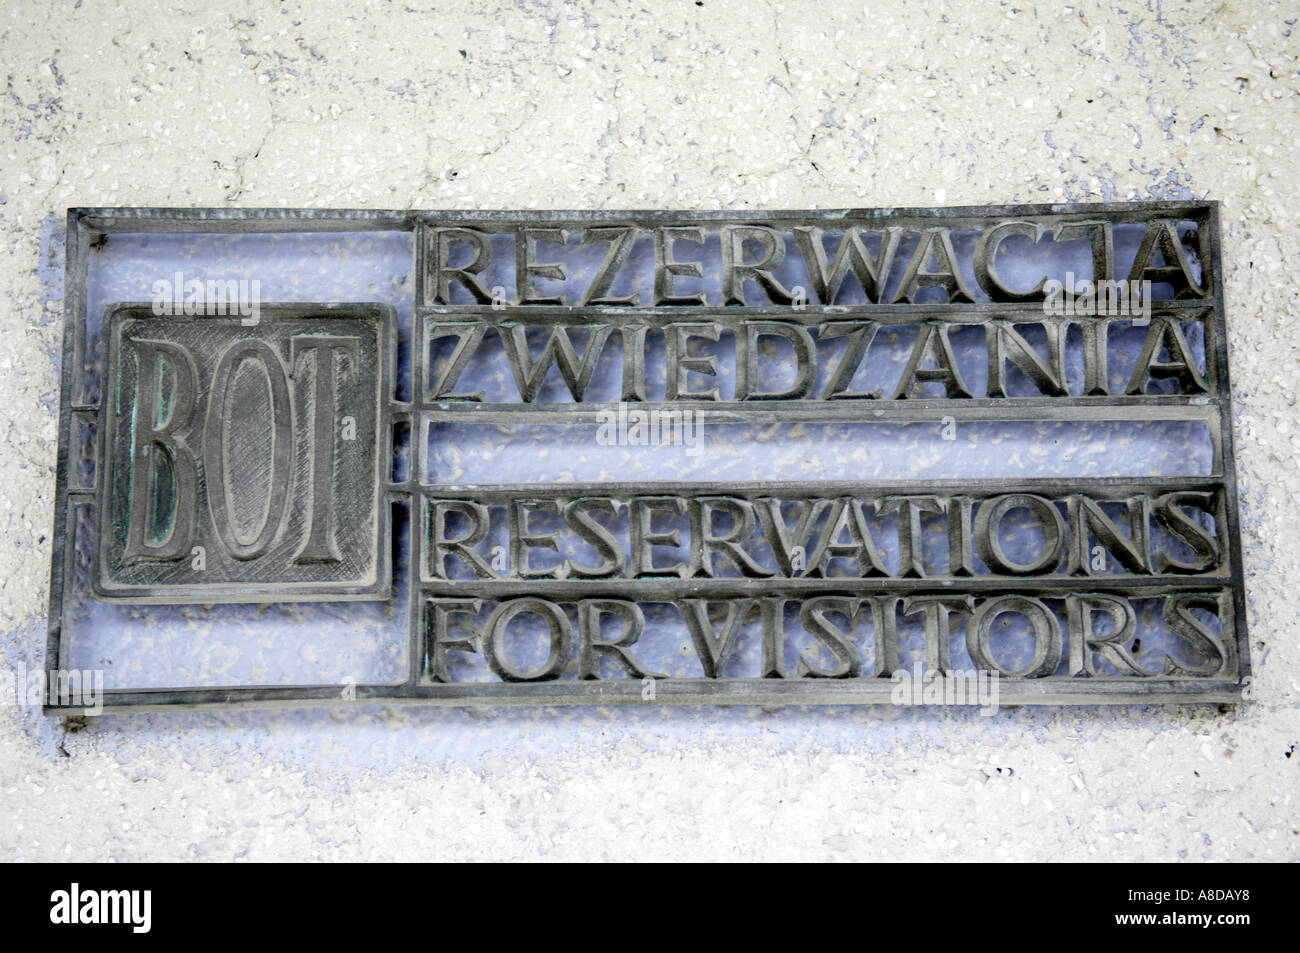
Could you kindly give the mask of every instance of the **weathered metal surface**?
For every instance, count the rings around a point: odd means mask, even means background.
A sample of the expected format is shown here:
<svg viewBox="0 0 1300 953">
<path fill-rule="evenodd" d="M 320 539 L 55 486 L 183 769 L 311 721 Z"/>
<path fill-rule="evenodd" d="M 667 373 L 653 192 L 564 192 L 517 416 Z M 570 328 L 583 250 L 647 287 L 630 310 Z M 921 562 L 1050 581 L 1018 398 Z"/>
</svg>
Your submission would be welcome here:
<svg viewBox="0 0 1300 953">
<path fill-rule="evenodd" d="M 262 306 L 256 325 L 238 316 L 156 315 L 151 305 L 119 305 L 107 316 L 106 393 L 112 396 L 99 417 L 104 478 L 100 483 L 94 587 L 98 597 L 132 602 L 205 603 L 390 597 L 391 565 L 382 511 L 383 477 L 388 468 L 388 393 L 393 375 L 394 319 L 391 310 L 372 305 Z"/>
<path fill-rule="evenodd" d="M 953 673 L 955 653 L 997 681 L 1000 704 L 1240 701 L 1251 683 L 1233 457 L 1217 204 L 1193 202 L 722 214 L 706 212 L 419 212 L 83 209 L 70 212 L 60 453 L 47 668 L 60 669 L 77 624 L 64 601 L 77 547 L 94 545 L 93 597 L 133 604 L 405 599 L 409 672 L 404 683 L 110 690 L 105 709 L 326 704 L 352 698 L 433 704 L 880 703 L 894 700 L 908 629 L 929 674 Z M 731 423 L 1180 422 L 1205 428 L 1209 471 L 1153 477 L 1104 475 L 1040 478 L 682 481 L 499 484 L 439 482 L 427 463 L 433 427 L 450 423 L 628 428 L 648 419 L 678 422 L 703 412 L 711 425 Z M 119 232 L 297 232 L 382 230 L 410 231 L 415 257 L 412 330 L 398 353 L 392 312 L 365 304 L 262 304 L 260 320 L 154 314 L 149 305 L 119 305 L 100 323 L 85 311 L 89 243 Z M 1090 277 L 1107 282 L 1107 299 L 1008 276 L 1042 242 L 1082 242 Z M 647 615 L 680 631 L 697 673 L 664 672 L 648 633 Z M 793 375 L 774 384 L 762 362 L 764 340 L 778 340 L 794 357 Z M 527 622 L 549 648 L 528 661 L 511 652 L 509 633 Z M 981 373 L 960 367 L 952 340 L 978 333 Z M 587 256 L 578 282 L 555 254 L 567 242 Z M 1021 655 L 998 648 L 1007 618 L 1019 619 Z M 865 386 L 860 375 L 891 361 L 897 372 L 882 386 Z M 394 467 L 395 427 L 410 428 L 409 460 Z M 1132 334 L 1136 357 L 1119 367 L 1111 343 Z M 1031 530 L 1034 546 L 1007 549 L 1005 527 Z M 390 505 L 409 513 L 403 540 L 391 541 Z M 463 680 L 466 659 L 487 667 L 488 680 Z M 1168 641 L 1158 652 L 1139 644 L 1152 626 Z M 793 648 L 788 625 L 798 626 L 817 651 Z M 93 529 L 82 530 L 73 510 L 94 508 Z M 726 353 L 700 350 L 724 337 L 735 343 Z M 1116 256 L 1120 235 L 1131 235 L 1127 261 Z M 496 358 L 496 380 L 472 370 Z M 88 432 L 100 440 L 86 463 Z"/>
</svg>

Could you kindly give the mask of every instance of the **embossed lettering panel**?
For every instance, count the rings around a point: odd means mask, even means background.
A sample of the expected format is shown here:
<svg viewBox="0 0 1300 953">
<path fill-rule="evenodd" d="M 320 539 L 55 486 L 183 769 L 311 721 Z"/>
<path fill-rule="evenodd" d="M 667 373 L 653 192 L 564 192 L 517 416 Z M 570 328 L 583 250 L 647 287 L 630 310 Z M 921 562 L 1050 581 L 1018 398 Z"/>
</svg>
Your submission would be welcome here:
<svg viewBox="0 0 1300 953">
<path fill-rule="evenodd" d="M 256 325 L 239 316 L 157 316 L 150 307 L 119 306 L 107 318 L 106 410 L 102 415 L 104 478 L 100 500 L 95 588 L 101 597 L 135 601 L 182 602 L 243 602 L 288 599 L 389 598 L 391 569 L 382 501 L 394 317 L 380 306 L 262 307 Z"/>
<path fill-rule="evenodd" d="M 1216 205 L 1173 203 L 773 212 L 417 212 L 89 209 L 70 212 L 63 385 L 48 667 L 53 673 L 107 668 L 106 709 L 379 701 L 436 704 L 1067 704 L 1237 701 L 1250 689 Z M 49 711 L 77 710 L 76 699 L 51 694 Z"/>
</svg>

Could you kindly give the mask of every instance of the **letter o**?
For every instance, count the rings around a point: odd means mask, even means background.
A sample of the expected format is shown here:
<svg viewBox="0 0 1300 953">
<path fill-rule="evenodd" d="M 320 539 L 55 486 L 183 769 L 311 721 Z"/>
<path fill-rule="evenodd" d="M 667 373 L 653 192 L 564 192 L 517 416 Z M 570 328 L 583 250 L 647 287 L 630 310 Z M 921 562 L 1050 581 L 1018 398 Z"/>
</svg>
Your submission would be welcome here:
<svg viewBox="0 0 1300 953">
<path fill-rule="evenodd" d="M 222 355 L 215 369 L 203 431 L 203 464 L 209 508 L 213 523 L 226 550 L 236 559 L 247 560 L 261 555 L 278 535 L 286 513 L 293 458 L 292 412 L 285 369 L 279 357 L 269 344 L 260 340 L 244 340 L 231 345 Z M 227 410 L 230 384 L 243 361 L 251 361 L 261 365 L 269 389 L 272 438 L 270 484 L 260 527 L 251 541 L 239 539 L 230 516 L 229 483 L 226 470 L 225 431 L 229 421 Z"/>
<path fill-rule="evenodd" d="M 974 528 L 977 547 L 981 559 L 996 572 L 1019 576 L 1034 575 L 1050 572 L 1060 563 L 1062 546 L 1066 535 L 1065 522 L 1051 501 L 1043 497 L 1030 494 L 1008 494 L 986 502 L 978 511 Z M 1045 536 L 1042 554 L 1033 562 L 1021 563 L 1010 559 L 1004 552 L 998 537 L 998 530 L 1002 520 L 1008 512 L 1017 508 L 1027 508 L 1041 523 Z"/>
<path fill-rule="evenodd" d="M 520 598 L 499 604 L 487 621 L 483 650 L 489 666 L 498 677 L 507 682 L 535 682 L 552 680 L 559 677 L 572 653 L 573 635 L 569 620 L 558 604 L 539 598 Z M 550 649 L 546 661 L 535 671 L 516 670 L 504 657 L 501 643 L 508 625 L 518 614 L 531 612 L 541 617 L 547 626 L 550 639 Z"/>
<path fill-rule="evenodd" d="M 1032 597 L 1010 595 L 988 599 L 975 612 L 967 628 L 967 649 L 978 670 L 997 671 L 1002 677 L 1033 678 L 1052 676 L 1060 665 L 1063 649 L 1063 639 L 1060 627 L 1054 616 L 1044 603 Z M 1030 663 L 1021 670 L 1008 670 L 993 658 L 990 645 L 992 626 L 997 617 L 1008 612 L 1015 612 L 1024 616 L 1034 630 L 1035 650 Z"/>
</svg>

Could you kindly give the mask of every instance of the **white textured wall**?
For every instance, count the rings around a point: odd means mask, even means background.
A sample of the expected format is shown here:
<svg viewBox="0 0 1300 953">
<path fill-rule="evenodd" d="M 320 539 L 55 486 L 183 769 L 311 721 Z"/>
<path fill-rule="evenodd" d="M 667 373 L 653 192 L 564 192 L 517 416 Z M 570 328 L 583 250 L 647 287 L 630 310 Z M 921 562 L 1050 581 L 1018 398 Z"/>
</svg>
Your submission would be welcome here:
<svg viewBox="0 0 1300 953">
<path fill-rule="evenodd" d="M 1003 3 L 677 2 L 238 3 L 230 14 L 199 2 L 166 8 L 85 0 L 82 4 L 11 2 L 0 9 L 0 283 L 4 336 L 0 344 L 0 630 L 4 664 L 37 666 L 42 654 L 55 459 L 61 214 L 70 205 L 749 208 L 964 204 L 1198 196 L 1224 201 L 1225 253 L 1256 701 L 1242 710 L 1117 708 L 1004 712 L 993 720 L 939 711 L 500 712 L 369 711 L 108 718 L 72 735 L 28 709 L 0 710 L 0 857 L 29 859 L 318 858 L 739 858 L 1296 859 L 1300 675 L 1297 641 L 1300 417 L 1295 410 L 1297 292 L 1284 263 L 1299 262 L 1297 10 L 1291 3 L 1046 3 L 1037 11 Z"/>
</svg>

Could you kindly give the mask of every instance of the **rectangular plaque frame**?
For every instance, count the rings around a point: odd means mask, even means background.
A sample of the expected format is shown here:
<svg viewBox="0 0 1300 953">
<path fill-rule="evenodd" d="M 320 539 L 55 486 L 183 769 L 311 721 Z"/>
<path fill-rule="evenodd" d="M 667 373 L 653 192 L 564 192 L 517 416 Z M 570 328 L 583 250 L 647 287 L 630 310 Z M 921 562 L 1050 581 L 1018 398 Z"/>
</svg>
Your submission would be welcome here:
<svg viewBox="0 0 1300 953">
<path fill-rule="evenodd" d="M 74 431 L 100 423 L 101 402 L 87 383 L 87 274 L 92 244 L 116 233 L 276 233 L 382 231 L 412 232 L 414 252 L 410 401 L 392 400 L 386 418 L 411 430 L 410 464 L 403 479 L 385 478 L 379 497 L 409 502 L 408 677 L 402 684 L 315 685 L 153 689 L 113 688 L 103 694 L 104 711 L 328 705 L 345 701 L 455 705 L 646 704 L 641 678 L 479 682 L 440 682 L 429 672 L 429 599 L 626 599 L 642 603 L 671 602 L 689 592 L 717 598 L 805 598 L 814 593 L 961 594 L 1056 598 L 1069 593 L 1101 590 L 1121 598 L 1162 598 L 1195 593 L 1222 606 L 1222 667 L 1211 676 L 1007 677 L 1000 682 L 1000 704 L 1236 703 L 1249 696 L 1251 679 L 1234 455 L 1217 202 L 1191 201 L 981 207 L 754 212 L 584 211 L 412 211 L 237 209 L 83 208 L 69 210 L 57 478 L 46 669 L 65 670 L 71 633 L 65 613 L 65 586 L 72 577 L 73 547 L 67 545 L 74 507 L 97 499 L 98 486 L 82 478 L 72 451 Z M 815 300 L 795 310 L 786 303 L 749 303 L 743 283 L 733 279 L 730 304 L 633 303 L 590 292 L 582 302 L 540 303 L 488 301 L 477 293 L 469 304 L 444 299 L 436 259 L 440 235 L 468 229 L 480 235 L 519 233 L 519 274 L 544 274 L 521 229 L 589 233 L 605 228 L 613 266 L 618 229 L 733 229 L 740 266 L 761 267 L 744 261 L 744 239 L 763 230 L 860 227 L 930 236 L 937 251 L 922 251 L 918 285 L 943 283 L 929 266 L 933 254 L 942 274 L 946 229 L 988 232 L 1008 223 L 1043 229 L 1108 223 L 1105 241 L 1093 242 L 1098 263 L 1110 254 L 1108 225 L 1144 225 L 1164 258 L 1163 270 L 1147 252 L 1151 276 L 1172 272 L 1179 238 L 1170 223 L 1170 245 L 1152 222 L 1195 222 L 1202 284 L 1189 296 L 1151 302 L 1152 319 L 1203 321 L 1205 366 L 1201 392 L 1023 396 L 912 397 L 904 400 L 727 400 L 706 405 L 711 420 L 741 422 L 936 422 L 955 412 L 965 421 L 1185 420 L 1207 425 L 1215 462 L 1207 477 L 844 481 L 715 484 L 655 482 L 649 492 L 665 496 L 725 495 L 748 500 L 768 493 L 803 498 L 856 495 L 1013 494 L 1116 500 L 1137 492 L 1188 491 L 1213 499 L 1217 546 L 1211 571 L 1183 575 L 1147 572 L 1091 578 L 1012 576 L 952 578 L 622 579 L 430 579 L 422 577 L 427 539 L 421 514 L 429 499 L 503 502 L 520 496 L 563 501 L 594 494 L 627 499 L 649 491 L 634 483 L 424 486 L 421 477 L 430 423 L 593 423 L 610 403 L 487 402 L 436 396 L 424 370 L 434 323 L 483 321 L 530 325 L 601 323 L 614 329 L 694 321 L 735 329 L 741 320 L 768 319 L 811 328 L 828 321 L 865 320 L 883 325 L 972 324 L 1042 320 L 1039 299 L 912 304 L 904 275 L 903 297 L 884 302 L 884 275 L 877 300 L 845 307 Z M 886 677 L 802 678 L 787 672 L 778 677 L 656 678 L 654 704 L 869 704 L 890 702 L 893 685 Z M 49 697 L 48 714 L 80 714 L 81 708 Z M 648 401 L 644 406 L 680 410 L 699 405 L 682 400 Z M 654 293 L 672 294 L 675 272 L 668 266 L 665 286 Z M 475 272 L 458 261 L 465 288 Z M 381 443 L 391 454 L 391 429 Z M 93 469 L 102 480 L 102 458 Z"/>
</svg>

